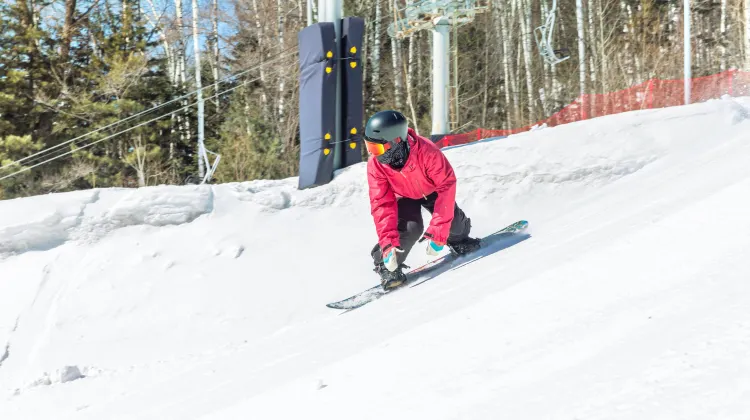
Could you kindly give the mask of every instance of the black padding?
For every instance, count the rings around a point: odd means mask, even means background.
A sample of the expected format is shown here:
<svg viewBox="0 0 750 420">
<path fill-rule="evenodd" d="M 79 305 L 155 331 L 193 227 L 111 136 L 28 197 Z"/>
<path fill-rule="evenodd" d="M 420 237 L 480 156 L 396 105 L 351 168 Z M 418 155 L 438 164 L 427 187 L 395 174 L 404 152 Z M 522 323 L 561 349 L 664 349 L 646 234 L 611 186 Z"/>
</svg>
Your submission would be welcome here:
<svg viewBox="0 0 750 420">
<path fill-rule="evenodd" d="M 333 174 L 334 144 L 336 137 L 335 117 L 336 71 L 339 54 L 336 48 L 336 39 L 334 25 L 330 22 L 322 22 L 303 29 L 298 35 L 300 71 L 299 106 L 300 126 L 300 152 L 299 189 L 322 185 L 331 181 Z M 331 138 L 326 140 L 326 134 Z"/>
<path fill-rule="evenodd" d="M 342 138 L 346 140 L 343 145 L 344 154 L 343 167 L 351 166 L 362 161 L 362 156 L 364 121 L 363 76 L 362 51 L 365 25 L 364 19 L 355 17 L 342 18 L 341 47 L 340 53 L 342 68 L 342 115 L 343 133 Z M 353 134 L 352 129 L 356 129 L 356 134 Z M 354 53 L 351 48 L 355 48 Z"/>
</svg>

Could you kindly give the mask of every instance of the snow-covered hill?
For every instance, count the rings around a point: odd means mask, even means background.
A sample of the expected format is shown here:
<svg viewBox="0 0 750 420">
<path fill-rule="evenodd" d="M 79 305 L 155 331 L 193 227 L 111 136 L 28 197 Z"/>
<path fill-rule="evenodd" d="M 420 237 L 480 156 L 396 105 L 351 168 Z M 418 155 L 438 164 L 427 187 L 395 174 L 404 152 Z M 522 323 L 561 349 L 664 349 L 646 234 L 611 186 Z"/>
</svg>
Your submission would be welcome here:
<svg viewBox="0 0 750 420">
<path fill-rule="evenodd" d="M 750 405 L 750 99 L 725 99 L 691 106 L 616 115 L 447 150 L 459 177 L 458 201 L 472 218 L 475 234 L 484 235 L 519 219 L 530 220 L 533 237 L 491 256 L 343 315 L 324 306 L 378 283 L 368 254 L 376 239 L 369 212 L 364 163 L 341 171 L 330 185 L 298 192 L 295 179 L 221 185 L 85 191 L 0 202 L 0 419 L 384 419 L 747 419 Z M 428 261 L 418 247 L 407 262 L 413 266 Z"/>
</svg>

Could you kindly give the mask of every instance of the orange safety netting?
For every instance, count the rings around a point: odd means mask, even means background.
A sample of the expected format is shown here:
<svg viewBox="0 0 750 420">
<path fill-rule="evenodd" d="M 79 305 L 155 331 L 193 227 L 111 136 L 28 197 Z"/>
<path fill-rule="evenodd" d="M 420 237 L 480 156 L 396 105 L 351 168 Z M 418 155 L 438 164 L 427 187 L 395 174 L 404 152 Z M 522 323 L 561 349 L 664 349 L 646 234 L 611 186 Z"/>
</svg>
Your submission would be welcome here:
<svg viewBox="0 0 750 420">
<path fill-rule="evenodd" d="M 578 97 L 571 103 L 548 118 L 528 126 L 507 130 L 493 130 L 480 128 L 466 133 L 446 135 L 435 143 L 440 147 L 460 145 L 492 137 L 501 137 L 528 131 L 537 126 L 546 125 L 550 127 L 602 116 L 637 110 L 659 108 L 682 105 L 684 101 L 684 83 L 683 79 L 673 80 L 652 79 L 638 85 L 619 91 L 602 94 L 586 94 Z M 735 96 L 750 96 L 750 73 L 736 70 L 729 70 L 717 74 L 691 79 L 691 103 L 700 102 L 719 98 L 724 95 Z"/>
</svg>

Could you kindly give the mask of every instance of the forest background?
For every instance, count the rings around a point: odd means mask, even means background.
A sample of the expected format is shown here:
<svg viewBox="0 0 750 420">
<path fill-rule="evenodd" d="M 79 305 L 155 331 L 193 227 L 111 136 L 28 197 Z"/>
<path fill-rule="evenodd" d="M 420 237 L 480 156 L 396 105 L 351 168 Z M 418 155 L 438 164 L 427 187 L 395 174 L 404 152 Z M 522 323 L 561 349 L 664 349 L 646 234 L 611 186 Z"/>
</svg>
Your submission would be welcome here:
<svg viewBox="0 0 750 420">
<path fill-rule="evenodd" d="M 306 0 L 7 0 L 0 4 L 0 178 L 14 174 L 0 181 L 0 199 L 80 189 L 194 183 L 202 170 L 197 148 L 199 129 L 196 89 L 203 86 L 205 146 L 222 157 L 213 182 L 282 178 L 296 175 L 299 157 L 297 32 L 307 25 Z M 583 93 L 606 93 L 626 88 L 652 78 L 679 79 L 683 73 L 683 1 L 665 0 L 560 0 L 552 45 L 569 50 L 571 58 L 553 66 L 544 62 L 534 41 L 533 31 L 550 14 L 551 0 L 487 0 L 476 2 L 486 8 L 473 22 L 452 31 L 451 50 L 459 71 L 451 75 L 451 130 L 461 132 L 477 128 L 506 129 L 524 126 L 551 115 Z M 401 109 L 421 134 L 431 134 L 431 33 L 425 30 L 401 41 L 387 36 L 387 28 L 413 0 L 345 0 L 344 16 L 361 16 L 367 24 L 363 48 L 366 116 L 382 109 Z M 729 69 L 750 69 L 750 0 L 692 0 L 692 71 L 695 78 Z"/>
</svg>

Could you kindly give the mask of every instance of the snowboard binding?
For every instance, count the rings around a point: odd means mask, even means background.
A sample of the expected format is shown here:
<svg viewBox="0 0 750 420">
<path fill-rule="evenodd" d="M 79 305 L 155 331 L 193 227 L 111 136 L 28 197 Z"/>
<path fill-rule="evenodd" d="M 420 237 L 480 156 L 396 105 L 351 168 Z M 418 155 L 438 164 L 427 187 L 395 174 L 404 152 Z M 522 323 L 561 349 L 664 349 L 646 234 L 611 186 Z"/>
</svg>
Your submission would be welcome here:
<svg viewBox="0 0 750 420">
<path fill-rule="evenodd" d="M 454 255 L 459 256 L 467 254 L 473 252 L 477 250 L 481 247 L 481 239 L 469 237 L 458 242 L 453 242 L 449 241 L 447 245 L 451 251 Z"/>
<path fill-rule="evenodd" d="M 403 270 L 405 269 L 409 269 L 410 267 L 402 263 L 396 270 L 392 272 L 387 269 L 383 263 L 379 263 L 373 270 L 381 277 L 381 285 L 384 290 L 387 291 L 397 288 L 406 282 L 407 277 Z"/>
</svg>

